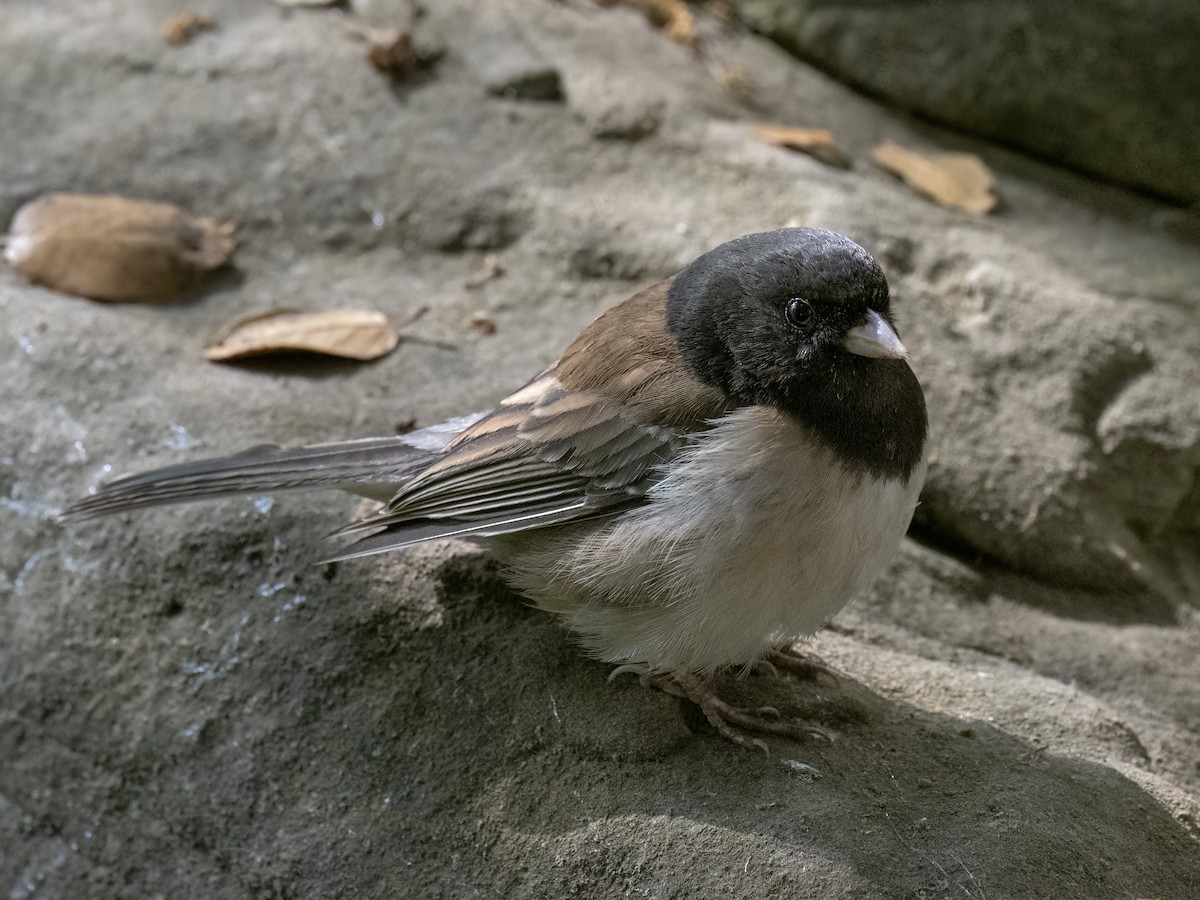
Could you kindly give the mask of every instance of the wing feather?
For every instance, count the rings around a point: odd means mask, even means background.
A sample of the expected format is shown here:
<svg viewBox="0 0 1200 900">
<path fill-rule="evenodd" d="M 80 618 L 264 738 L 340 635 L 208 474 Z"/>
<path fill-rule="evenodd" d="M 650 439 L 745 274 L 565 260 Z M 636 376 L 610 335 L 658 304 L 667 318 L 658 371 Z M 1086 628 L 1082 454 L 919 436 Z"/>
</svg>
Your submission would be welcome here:
<svg viewBox="0 0 1200 900">
<path fill-rule="evenodd" d="M 411 479 L 378 514 L 366 517 L 338 533 L 344 535 L 372 534 L 347 548 L 347 554 L 371 553 L 428 539 L 427 534 L 464 536 L 503 533 L 610 513 L 638 501 L 655 479 L 653 468 L 670 457 L 684 440 L 680 431 L 640 421 L 633 412 L 594 392 L 568 392 L 550 369 L 514 395 L 524 402 L 505 401 L 495 413 L 463 432 L 437 461 Z"/>
</svg>

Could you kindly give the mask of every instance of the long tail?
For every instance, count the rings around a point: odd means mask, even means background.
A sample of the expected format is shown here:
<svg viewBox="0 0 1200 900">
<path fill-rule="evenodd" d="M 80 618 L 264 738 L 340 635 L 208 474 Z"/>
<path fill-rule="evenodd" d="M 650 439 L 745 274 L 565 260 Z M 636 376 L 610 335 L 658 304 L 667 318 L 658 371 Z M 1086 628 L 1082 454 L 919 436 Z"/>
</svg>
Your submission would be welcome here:
<svg viewBox="0 0 1200 900">
<path fill-rule="evenodd" d="M 455 419 L 405 435 L 364 439 L 294 448 L 261 445 L 231 456 L 188 462 L 116 479 L 64 510 L 61 519 L 86 519 L 153 506 L 208 499 L 227 495 L 325 487 L 338 488 L 381 500 L 389 499 L 404 482 L 430 462 L 454 436 L 482 416 L 478 414 Z"/>
</svg>

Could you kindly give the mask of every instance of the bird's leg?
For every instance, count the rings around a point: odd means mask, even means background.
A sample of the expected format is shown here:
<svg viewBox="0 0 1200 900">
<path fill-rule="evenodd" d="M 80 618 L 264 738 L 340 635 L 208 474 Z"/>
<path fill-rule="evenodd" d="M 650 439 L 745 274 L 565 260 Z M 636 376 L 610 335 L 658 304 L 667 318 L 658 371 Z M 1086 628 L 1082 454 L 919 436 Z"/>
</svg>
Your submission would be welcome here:
<svg viewBox="0 0 1200 900">
<path fill-rule="evenodd" d="M 768 651 L 758 665 L 775 675 L 782 670 L 804 680 L 814 680 L 823 675 L 829 677 L 833 682 L 837 683 L 837 675 L 825 662 L 816 657 L 802 653 L 796 649 L 795 645 L 787 645 Z"/>
<path fill-rule="evenodd" d="M 781 720 L 779 711 L 772 707 L 744 708 L 735 707 L 717 697 L 711 680 L 694 675 L 650 675 L 648 682 L 672 695 L 683 698 L 695 703 L 719 734 L 741 746 L 754 747 L 767 751 L 767 745 L 760 739 L 747 736 L 744 731 L 802 739 L 816 736 L 832 742 L 832 735 L 823 728 L 807 722 Z"/>
</svg>

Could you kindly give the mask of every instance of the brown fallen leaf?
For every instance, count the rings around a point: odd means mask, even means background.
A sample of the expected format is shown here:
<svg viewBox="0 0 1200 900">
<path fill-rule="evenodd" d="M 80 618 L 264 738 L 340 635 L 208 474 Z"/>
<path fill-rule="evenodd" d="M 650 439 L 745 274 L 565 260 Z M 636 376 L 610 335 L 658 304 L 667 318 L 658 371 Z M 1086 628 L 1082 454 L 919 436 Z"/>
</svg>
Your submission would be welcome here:
<svg viewBox="0 0 1200 900">
<path fill-rule="evenodd" d="M 217 19 L 210 15 L 192 12 L 183 12 L 171 17 L 164 25 L 164 37 L 167 43 L 172 46 L 181 46 L 188 43 L 196 36 L 202 32 L 215 29 L 217 25 Z"/>
<path fill-rule="evenodd" d="M 410 32 L 397 29 L 378 29 L 352 22 L 345 25 L 348 35 L 366 43 L 368 60 L 377 71 L 395 80 L 403 80 L 433 67 L 443 54 L 441 47 L 419 45 Z"/>
<path fill-rule="evenodd" d="M 197 283 L 204 274 L 225 264 L 233 253 L 235 224 L 193 215 L 173 205 L 109 195 L 47 194 L 20 207 L 12 222 L 4 256 L 15 270 L 30 280 L 57 291 L 105 301 L 156 302 L 171 300 Z"/>
<path fill-rule="evenodd" d="M 903 147 L 889 140 L 874 148 L 872 155 L 874 162 L 882 168 L 899 176 L 917 190 L 944 206 L 959 208 L 976 215 L 986 214 L 994 208 L 998 199 L 993 192 L 994 179 L 991 172 L 977 155 L 965 153 L 920 153 Z"/>
<path fill-rule="evenodd" d="M 655 18 L 662 17 L 666 20 L 660 26 L 671 40 L 685 47 L 694 48 L 697 40 L 693 15 L 684 0 L 650 0 L 649 4 L 652 8 L 651 16 Z"/>
<path fill-rule="evenodd" d="M 345 0 L 274 0 L 276 5 L 287 8 L 314 8 L 344 6 Z"/>
<path fill-rule="evenodd" d="M 827 129 L 815 128 L 789 127 L 767 124 L 761 124 L 754 127 L 755 136 L 766 143 L 792 150 L 804 152 L 829 165 L 845 168 L 850 168 L 850 160 L 837 144 L 831 132 Z"/>
<path fill-rule="evenodd" d="M 472 315 L 469 321 L 470 326 L 481 334 L 489 336 L 495 334 L 498 328 L 497 323 L 487 312 L 479 311 Z"/>
<path fill-rule="evenodd" d="M 369 310 L 338 309 L 312 313 L 283 309 L 277 309 L 236 320 L 225 327 L 217 342 L 205 350 L 205 357 L 214 361 L 233 361 L 270 354 L 304 352 L 365 361 L 381 357 L 394 350 L 400 336 L 383 313 Z"/>
</svg>

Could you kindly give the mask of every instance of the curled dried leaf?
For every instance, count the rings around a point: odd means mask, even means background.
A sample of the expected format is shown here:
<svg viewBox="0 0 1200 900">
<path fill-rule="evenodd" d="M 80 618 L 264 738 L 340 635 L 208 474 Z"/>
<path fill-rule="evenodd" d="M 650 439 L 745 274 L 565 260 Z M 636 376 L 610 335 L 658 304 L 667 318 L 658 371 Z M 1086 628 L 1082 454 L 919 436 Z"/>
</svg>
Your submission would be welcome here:
<svg viewBox="0 0 1200 900">
<path fill-rule="evenodd" d="M 410 32 L 397 29 L 379 29 L 352 22 L 346 24 L 346 31 L 351 37 L 366 42 L 368 60 L 377 71 L 395 80 L 402 80 L 428 70 L 434 66 L 444 53 L 440 47 L 418 44 Z"/>
<path fill-rule="evenodd" d="M 487 312 L 479 311 L 472 315 L 469 321 L 471 328 L 483 335 L 489 336 L 495 334 L 498 329 L 497 323 Z"/>
<path fill-rule="evenodd" d="M 378 358 L 390 352 L 398 343 L 399 335 L 383 313 L 377 311 L 341 309 L 310 313 L 288 310 L 273 310 L 236 320 L 225 327 L 217 342 L 205 350 L 205 357 L 215 361 L 230 361 L 277 353 L 311 353 L 365 361 Z"/>
<path fill-rule="evenodd" d="M 217 25 L 217 19 L 210 15 L 192 12 L 183 12 L 169 18 L 164 26 L 164 37 L 167 43 L 172 46 L 181 46 L 190 42 L 194 37 L 203 32 L 215 29 Z"/>
<path fill-rule="evenodd" d="M 849 168 L 850 160 L 837 144 L 830 130 L 818 128 L 788 127 L 768 124 L 761 124 L 754 127 L 755 136 L 766 143 L 781 147 L 806 153 L 826 164 L 843 168 Z"/>
<path fill-rule="evenodd" d="M 112 195 L 47 194 L 20 207 L 12 222 L 4 256 L 16 271 L 32 281 L 61 292 L 106 301 L 153 302 L 169 301 L 195 285 L 204 274 L 227 263 L 235 246 L 233 223 L 195 216 L 171 204 L 139 200 Z"/>
<path fill-rule="evenodd" d="M 997 199 L 993 191 L 994 180 L 991 172 L 977 155 L 965 153 L 920 153 L 888 141 L 875 148 L 872 155 L 874 162 L 882 168 L 897 175 L 917 190 L 943 206 L 959 208 L 976 215 L 986 214 L 994 208 Z"/>
<path fill-rule="evenodd" d="M 656 0 L 651 4 L 667 19 L 661 27 L 671 40 L 685 47 L 694 48 L 696 44 L 696 35 L 694 19 L 691 11 L 683 0 Z"/>
</svg>

